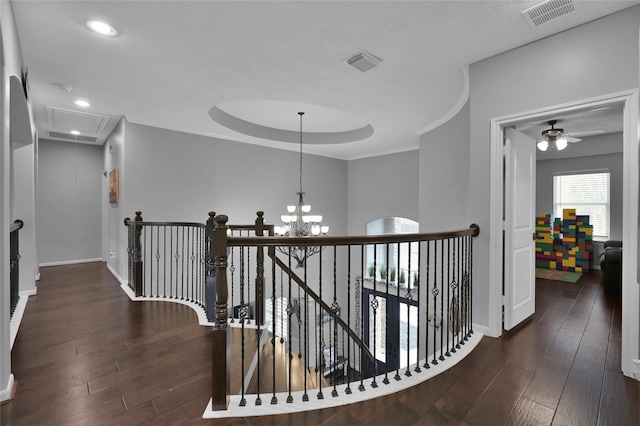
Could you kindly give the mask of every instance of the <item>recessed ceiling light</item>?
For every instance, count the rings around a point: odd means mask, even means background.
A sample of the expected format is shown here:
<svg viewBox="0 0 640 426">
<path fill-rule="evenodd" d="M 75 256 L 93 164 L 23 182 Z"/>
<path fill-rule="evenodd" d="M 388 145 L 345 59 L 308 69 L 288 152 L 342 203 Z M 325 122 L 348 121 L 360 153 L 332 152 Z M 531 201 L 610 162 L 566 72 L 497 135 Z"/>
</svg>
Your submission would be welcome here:
<svg viewBox="0 0 640 426">
<path fill-rule="evenodd" d="M 81 107 L 89 107 L 90 105 L 90 103 L 85 100 L 79 99 L 74 101 L 74 104 Z"/>
<path fill-rule="evenodd" d="M 114 37 L 118 35 L 118 31 L 113 27 L 105 22 L 99 21 L 88 21 L 86 24 L 91 30 L 97 33 L 105 36 Z"/>
<path fill-rule="evenodd" d="M 80 132 L 76 130 L 72 130 L 71 129 L 70 134 L 77 136 L 80 135 Z"/>
</svg>

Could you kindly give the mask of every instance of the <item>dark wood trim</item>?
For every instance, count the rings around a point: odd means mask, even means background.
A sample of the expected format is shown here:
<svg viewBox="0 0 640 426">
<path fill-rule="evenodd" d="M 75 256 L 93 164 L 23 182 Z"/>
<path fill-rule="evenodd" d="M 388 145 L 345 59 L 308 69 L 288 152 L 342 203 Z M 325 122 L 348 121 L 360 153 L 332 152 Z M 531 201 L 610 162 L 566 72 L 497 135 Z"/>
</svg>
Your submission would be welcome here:
<svg viewBox="0 0 640 426">
<path fill-rule="evenodd" d="M 251 236 L 232 236 L 228 238 L 228 245 L 233 246 L 303 246 L 342 246 L 368 244 L 399 243 L 422 241 L 430 241 L 461 237 L 464 236 L 475 236 L 479 235 L 479 227 L 474 224 L 468 228 L 457 230 L 429 233 L 393 234 L 373 236 L 321 236 L 299 237 L 277 236 L 265 236 L 261 237 Z"/>
<path fill-rule="evenodd" d="M 14 232 L 22 228 L 23 228 L 24 224 L 23 220 L 17 219 L 10 225 L 10 233 Z"/>
</svg>

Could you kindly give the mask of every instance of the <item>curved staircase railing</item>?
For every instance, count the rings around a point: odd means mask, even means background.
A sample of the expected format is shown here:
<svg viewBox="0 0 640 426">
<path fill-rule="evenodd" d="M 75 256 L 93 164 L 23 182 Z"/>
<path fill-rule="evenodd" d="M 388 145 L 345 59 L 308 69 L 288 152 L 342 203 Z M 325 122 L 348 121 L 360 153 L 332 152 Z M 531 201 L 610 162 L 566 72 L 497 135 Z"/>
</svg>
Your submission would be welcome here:
<svg viewBox="0 0 640 426">
<path fill-rule="evenodd" d="M 326 399 L 323 390 L 331 388 L 330 396 L 351 395 L 355 389 L 361 392 L 404 380 L 447 362 L 473 335 L 472 306 L 473 237 L 479 234 L 478 226 L 446 232 L 346 237 L 283 237 L 274 235 L 274 225 L 265 225 L 261 211 L 253 225 L 227 225 L 228 217 L 211 212 L 206 223 L 144 222 L 139 211 L 134 220 L 124 219 L 129 229 L 130 289 L 139 298 L 161 298 L 190 304 L 203 315 L 212 327 L 212 370 L 210 412 L 226 411 L 230 407 L 262 406 L 264 393 L 270 395 L 269 405 L 287 404 Z M 301 268 L 292 269 L 293 249 L 304 259 L 309 246 L 319 253 L 307 258 Z"/>
</svg>

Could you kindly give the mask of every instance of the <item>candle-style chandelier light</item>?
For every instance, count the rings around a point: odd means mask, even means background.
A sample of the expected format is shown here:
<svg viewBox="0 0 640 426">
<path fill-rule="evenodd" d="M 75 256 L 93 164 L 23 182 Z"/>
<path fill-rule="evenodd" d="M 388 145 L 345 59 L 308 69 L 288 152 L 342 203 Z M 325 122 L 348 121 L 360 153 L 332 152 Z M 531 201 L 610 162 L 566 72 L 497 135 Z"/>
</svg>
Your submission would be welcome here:
<svg viewBox="0 0 640 426">
<path fill-rule="evenodd" d="M 302 153 L 303 142 L 302 119 L 304 112 L 298 112 L 300 119 L 300 145 L 299 168 L 299 188 L 297 205 L 287 205 L 287 214 L 281 216 L 282 226 L 275 228 L 276 234 L 284 236 L 301 237 L 306 237 L 324 235 L 328 233 L 329 227 L 321 225 L 322 215 L 311 215 L 311 206 L 304 203 L 304 193 L 302 184 L 303 168 L 303 151 Z M 301 246 L 297 247 L 279 247 L 278 249 L 283 253 L 287 255 L 291 252 L 291 256 L 296 260 L 296 267 L 303 267 L 307 258 L 321 251 L 321 247 L 317 246 Z"/>
</svg>

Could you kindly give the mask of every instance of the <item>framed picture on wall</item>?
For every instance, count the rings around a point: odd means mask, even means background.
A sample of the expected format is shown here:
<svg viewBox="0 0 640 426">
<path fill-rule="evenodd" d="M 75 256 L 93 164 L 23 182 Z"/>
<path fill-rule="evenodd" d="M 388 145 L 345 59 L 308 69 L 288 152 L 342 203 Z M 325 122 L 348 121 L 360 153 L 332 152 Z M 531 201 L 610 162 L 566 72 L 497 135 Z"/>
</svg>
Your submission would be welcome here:
<svg viewBox="0 0 640 426">
<path fill-rule="evenodd" d="M 118 169 L 116 168 L 109 172 L 109 203 L 116 204 L 119 202 L 119 186 Z"/>
</svg>

